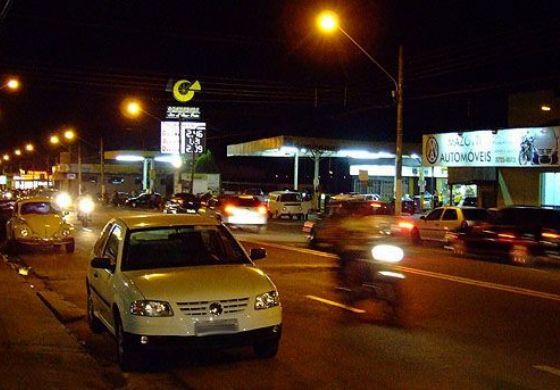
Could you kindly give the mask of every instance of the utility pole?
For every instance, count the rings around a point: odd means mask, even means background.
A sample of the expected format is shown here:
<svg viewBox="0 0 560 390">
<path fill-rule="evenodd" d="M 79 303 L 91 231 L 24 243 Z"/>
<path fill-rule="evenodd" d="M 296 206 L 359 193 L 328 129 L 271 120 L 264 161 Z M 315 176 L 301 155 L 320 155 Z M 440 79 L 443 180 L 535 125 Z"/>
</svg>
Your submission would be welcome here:
<svg viewBox="0 0 560 390">
<path fill-rule="evenodd" d="M 396 141 L 395 170 L 396 168 L 395 177 L 395 215 L 399 216 L 402 215 L 402 156 L 403 152 L 402 148 L 403 138 L 403 72 L 404 63 L 403 56 L 403 46 L 399 46 L 398 64 L 397 87 L 396 92 L 396 124 Z"/>
<path fill-rule="evenodd" d="M 102 201 L 106 201 L 105 196 L 105 192 L 104 163 L 104 148 L 103 139 L 104 138 L 100 137 L 100 173 L 101 193 L 101 197 Z"/>
<path fill-rule="evenodd" d="M 82 193 L 82 167 L 81 148 L 81 143 L 78 139 L 78 195 L 80 196 Z"/>
</svg>

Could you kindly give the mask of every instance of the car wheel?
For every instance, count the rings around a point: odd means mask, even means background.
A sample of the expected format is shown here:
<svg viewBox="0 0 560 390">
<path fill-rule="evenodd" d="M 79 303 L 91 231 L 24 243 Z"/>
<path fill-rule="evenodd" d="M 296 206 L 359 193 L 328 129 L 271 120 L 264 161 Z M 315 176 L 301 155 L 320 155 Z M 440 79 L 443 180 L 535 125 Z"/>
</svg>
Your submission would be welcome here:
<svg viewBox="0 0 560 390">
<path fill-rule="evenodd" d="M 534 263 L 534 259 L 527 246 L 523 245 L 513 245 L 509 253 L 511 262 L 516 265 L 525 266 L 530 266 Z"/>
<path fill-rule="evenodd" d="M 123 328 L 118 311 L 114 314 L 115 334 L 117 345 L 117 358 L 119 366 L 123 372 L 136 370 L 141 359 L 139 352 L 136 349 L 131 342 L 129 335 L 127 335 Z"/>
<path fill-rule="evenodd" d="M 275 339 L 273 340 L 267 340 L 255 342 L 253 346 L 254 351 L 257 356 L 264 359 L 273 358 L 277 354 L 279 346 L 279 339 Z"/>
<path fill-rule="evenodd" d="M 414 228 L 411 232 L 411 240 L 414 245 L 420 245 L 421 243 L 421 238 L 419 232 L 417 228 Z"/>
<path fill-rule="evenodd" d="M 88 325 L 92 333 L 98 334 L 104 332 L 104 326 L 98 318 L 94 315 L 93 299 L 91 294 L 91 290 L 89 286 L 90 285 L 86 285 L 87 291 L 87 319 Z"/>
<path fill-rule="evenodd" d="M 73 253 L 75 250 L 75 242 L 73 239 L 71 242 L 65 245 L 66 254 L 67 253 Z"/>
</svg>

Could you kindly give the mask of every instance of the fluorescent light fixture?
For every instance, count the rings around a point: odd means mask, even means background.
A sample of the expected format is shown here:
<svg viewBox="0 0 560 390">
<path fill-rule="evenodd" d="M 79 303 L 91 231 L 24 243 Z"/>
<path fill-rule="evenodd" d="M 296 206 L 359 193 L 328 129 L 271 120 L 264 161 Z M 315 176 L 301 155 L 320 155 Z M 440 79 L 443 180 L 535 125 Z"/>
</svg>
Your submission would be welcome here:
<svg viewBox="0 0 560 390">
<path fill-rule="evenodd" d="M 299 151 L 298 148 L 289 146 L 283 146 L 280 148 L 280 152 L 282 153 L 289 154 L 294 154 Z"/>
<path fill-rule="evenodd" d="M 547 105 L 542 105 L 541 108 L 542 111 L 551 111 L 551 107 Z"/>
<path fill-rule="evenodd" d="M 396 156 L 392 153 L 384 152 L 372 152 L 364 150 L 343 149 L 336 152 L 338 157 L 344 157 L 360 159 L 374 159 L 389 158 L 393 158 Z"/>
<path fill-rule="evenodd" d="M 118 155 L 116 158 L 117 161 L 136 162 L 143 161 L 144 159 L 144 157 L 136 155 Z"/>
<path fill-rule="evenodd" d="M 161 162 L 165 162 L 170 163 L 173 167 L 178 168 L 182 166 L 182 160 L 180 156 L 181 155 L 167 155 L 165 156 L 159 156 L 154 158 L 155 161 Z"/>
<path fill-rule="evenodd" d="M 409 156 L 413 159 L 420 159 L 420 155 L 419 157 L 416 153 L 413 153 Z"/>
</svg>

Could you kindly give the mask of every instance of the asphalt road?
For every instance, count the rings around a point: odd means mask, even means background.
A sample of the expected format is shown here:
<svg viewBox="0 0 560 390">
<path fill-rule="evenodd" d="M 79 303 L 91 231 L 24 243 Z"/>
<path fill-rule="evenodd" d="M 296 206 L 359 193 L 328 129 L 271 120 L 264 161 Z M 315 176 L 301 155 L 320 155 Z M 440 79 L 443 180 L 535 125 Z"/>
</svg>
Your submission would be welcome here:
<svg viewBox="0 0 560 390">
<path fill-rule="evenodd" d="M 93 357 L 99 361 L 116 387 L 195 388 L 485 388 L 560 388 L 560 340 L 557 335 L 560 323 L 560 267 L 544 266 L 528 269 L 480 259 L 459 259 L 437 246 L 407 247 L 407 257 L 397 268 L 407 276 L 403 283 L 406 315 L 401 326 L 385 324 L 374 304 L 366 303 L 369 315 L 359 315 L 334 305 L 342 302 L 335 284 L 336 262 L 330 254 L 307 250 L 300 223 L 287 221 L 272 222 L 265 234 L 234 231 L 247 247 L 266 246 L 269 257 L 257 262 L 272 278 L 279 289 L 284 310 L 284 331 L 279 355 L 273 360 L 258 360 L 249 349 L 185 351 L 181 353 L 162 357 L 151 372 L 120 374 L 115 359 L 115 342 L 108 334 L 94 335 L 90 333 L 84 319 L 69 320 L 65 325 L 86 347 Z M 77 225 L 76 252 L 71 255 L 62 252 L 25 252 L 19 257 L 35 271 L 31 278 L 38 288 L 56 292 L 81 309 L 85 309 L 85 272 L 91 248 L 102 224 L 113 214 L 139 212 L 109 208 L 109 214 L 96 215 L 93 228 L 84 229 Z"/>
</svg>

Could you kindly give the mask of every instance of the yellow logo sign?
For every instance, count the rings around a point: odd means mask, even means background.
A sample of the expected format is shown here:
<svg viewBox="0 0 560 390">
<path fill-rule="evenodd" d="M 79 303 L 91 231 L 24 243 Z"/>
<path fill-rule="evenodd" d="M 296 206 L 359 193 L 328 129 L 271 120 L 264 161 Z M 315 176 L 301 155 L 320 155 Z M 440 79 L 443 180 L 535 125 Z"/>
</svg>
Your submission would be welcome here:
<svg viewBox="0 0 560 390">
<path fill-rule="evenodd" d="M 194 96 L 195 92 L 200 92 L 202 88 L 198 80 L 193 83 L 187 80 L 183 79 L 175 82 L 173 86 L 173 95 L 176 100 L 183 103 L 191 100 Z"/>
</svg>

